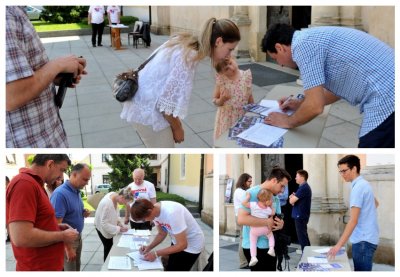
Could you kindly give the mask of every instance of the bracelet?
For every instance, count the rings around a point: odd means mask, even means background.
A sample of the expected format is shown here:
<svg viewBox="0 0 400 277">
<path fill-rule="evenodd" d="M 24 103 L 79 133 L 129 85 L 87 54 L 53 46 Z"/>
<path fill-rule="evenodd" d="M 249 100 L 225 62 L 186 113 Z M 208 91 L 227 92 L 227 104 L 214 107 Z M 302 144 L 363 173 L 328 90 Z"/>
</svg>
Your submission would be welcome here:
<svg viewBox="0 0 400 277">
<path fill-rule="evenodd" d="M 157 255 L 157 251 L 154 251 L 154 256 L 155 254 L 156 259 L 160 256 Z"/>
</svg>

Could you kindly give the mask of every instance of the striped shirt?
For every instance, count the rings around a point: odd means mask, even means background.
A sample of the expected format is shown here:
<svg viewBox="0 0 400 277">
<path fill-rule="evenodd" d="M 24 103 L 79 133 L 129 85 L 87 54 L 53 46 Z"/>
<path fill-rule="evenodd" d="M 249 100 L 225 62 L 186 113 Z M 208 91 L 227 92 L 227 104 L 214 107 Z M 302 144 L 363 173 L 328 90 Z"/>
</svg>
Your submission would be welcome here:
<svg viewBox="0 0 400 277">
<path fill-rule="evenodd" d="M 346 100 L 353 106 L 359 106 L 360 112 L 364 114 L 359 136 L 362 137 L 377 127 L 394 112 L 394 49 L 376 38 L 364 32 L 349 28 L 329 26 L 325 27 L 315 27 L 300 31 L 294 33 L 291 46 L 292 56 L 300 71 L 305 90 L 318 86 L 322 86 L 337 96 Z"/>
<path fill-rule="evenodd" d="M 58 109 L 54 103 L 54 98 L 55 88 L 52 82 L 40 95 L 23 106 L 13 111 L 6 112 L 6 146 L 9 148 L 23 148 L 27 147 L 40 148 L 68 147 L 68 143 Z M 8 83 L 32 76 L 38 70 L 46 64 L 49 60 L 45 53 L 45 49 L 22 7 L 14 6 L 6 6 L 6 82 Z"/>
</svg>

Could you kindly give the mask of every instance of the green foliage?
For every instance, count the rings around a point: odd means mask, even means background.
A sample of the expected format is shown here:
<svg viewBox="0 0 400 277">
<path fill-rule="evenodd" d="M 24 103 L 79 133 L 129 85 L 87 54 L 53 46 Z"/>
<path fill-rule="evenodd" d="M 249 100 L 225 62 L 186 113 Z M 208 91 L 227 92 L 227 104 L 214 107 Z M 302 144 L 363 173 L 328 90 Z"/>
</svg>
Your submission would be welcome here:
<svg viewBox="0 0 400 277">
<path fill-rule="evenodd" d="M 46 21 L 54 23 L 74 23 L 81 22 L 83 17 L 87 17 L 87 13 L 90 6 L 44 6 L 41 14 L 41 18 Z"/>
<path fill-rule="evenodd" d="M 186 203 L 184 198 L 178 195 L 174 194 L 165 193 L 157 190 L 156 195 L 157 202 L 162 201 L 174 201 L 180 203 L 185 206 Z"/>
<path fill-rule="evenodd" d="M 106 163 L 111 167 L 112 171 L 108 173 L 110 180 L 112 191 L 117 191 L 132 182 L 132 171 L 137 168 L 143 168 L 145 171 L 145 178 L 147 181 L 152 172 L 152 168 L 150 168 L 149 158 L 150 154 L 111 154 L 111 159 L 106 158 Z"/>
</svg>

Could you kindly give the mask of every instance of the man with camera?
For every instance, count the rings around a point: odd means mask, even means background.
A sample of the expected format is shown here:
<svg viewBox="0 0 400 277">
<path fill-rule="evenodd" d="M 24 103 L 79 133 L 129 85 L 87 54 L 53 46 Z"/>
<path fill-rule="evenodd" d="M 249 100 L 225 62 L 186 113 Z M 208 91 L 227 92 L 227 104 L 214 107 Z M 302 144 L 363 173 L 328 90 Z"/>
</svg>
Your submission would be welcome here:
<svg viewBox="0 0 400 277">
<path fill-rule="evenodd" d="M 50 60 L 45 53 L 45 49 L 23 7 L 17 6 L 6 6 L 6 13 L 6 129 L 6 147 L 11 148 L 59 148 L 68 147 L 67 137 L 55 101 L 55 86 L 61 83 L 60 73 L 72 73 L 74 78 L 70 88 L 79 83 L 82 74 L 86 74 L 85 68 L 87 60 L 71 55 Z"/>
<path fill-rule="evenodd" d="M 250 210 L 242 205 L 239 209 L 238 216 L 238 224 L 243 226 L 243 238 L 242 245 L 244 253 L 248 262 L 250 262 L 251 255 L 250 254 L 250 226 L 267 226 L 274 231 L 283 229 L 284 221 L 278 216 L 268 219 L 258 218 L 250 215 Z M 269 190 L 273 195 L 273 206 L 277 214 L 281 214 L 280 201 L 277 196 L 288 183 L 291 179 L 290 175 L 285 169 L 278 167 L 274 167 L 266 180 L 260 185 L 254 186 L 247 190 L 250 195 L 250 202 L 257 202 L 257 195 L 260 190 L 263 189 Z M 257 256 L 258 263 L 253 266 L 249 266 L 251 271 L 276 271 L 277 258 L 269 255 L 268 256 L 269 244 L 268 240 L 265 236 L 261 236 L 257 242 Z"/>
<path fill-rule="evenodd" d="M 308 176 L 308 172 L 304 170 L 298 170 L 295 179 L 297 184 L 299 184 L 299 187 L 297 191 L 292 193 L 289 197 L 289 203 L 293 206 L 292 213 L 292 217 L 295 222 L 296 231 L 299 243 L 303 252 L 305 246 L 311 246 L 307 230 L 307 226 L 310 216 L 312 193 L 310 186 L 307 182 Z"/>
</svg>

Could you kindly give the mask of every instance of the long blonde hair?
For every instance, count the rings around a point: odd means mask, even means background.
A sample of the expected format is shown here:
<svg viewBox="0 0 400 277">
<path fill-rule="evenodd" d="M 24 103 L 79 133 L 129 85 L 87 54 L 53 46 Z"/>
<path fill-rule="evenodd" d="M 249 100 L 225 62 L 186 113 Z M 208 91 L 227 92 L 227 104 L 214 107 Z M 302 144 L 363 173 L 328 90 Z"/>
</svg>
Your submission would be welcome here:
<svg viewBox="0 0 400 277">
<path fill-rule="evenodd" d="M 238 41 L 241 39 L 239 29 L 236 24 L 232 21 L 228 19 L 222 19 L 210 18 L 205 23 L 200 34 L 200 38 L 198 38 L 189 33 L 178 33 L 172 36 L 170 40 L 166 43 L 166 47 L 172 48 L 177 45 L 184 45 L 184 54 L 186 62 L 187 62 L 194 58 L 190 56 L 192 50 L 197 50 L 197 56 L 193 59 L 197 61 L 201 60 L 208 56 L 213 60 L 214 47 L 218 37 L 221 37 L 223 42 L 225 43 L 229 42 L 230 43 Z"/>
</svg>

